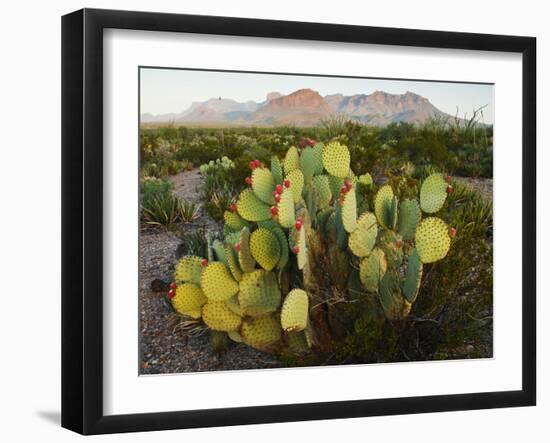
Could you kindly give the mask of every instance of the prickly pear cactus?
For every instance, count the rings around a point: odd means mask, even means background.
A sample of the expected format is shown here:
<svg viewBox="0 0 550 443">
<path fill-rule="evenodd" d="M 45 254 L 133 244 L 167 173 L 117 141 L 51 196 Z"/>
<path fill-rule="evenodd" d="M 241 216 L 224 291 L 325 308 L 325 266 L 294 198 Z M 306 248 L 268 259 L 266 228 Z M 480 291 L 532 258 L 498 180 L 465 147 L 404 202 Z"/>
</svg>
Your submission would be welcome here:
<svg viewBox="0 0 550 443">
<path fill-rule="evenodd" d="M 451 229 L 446 224 L 442 212 L 449 190 L 442 174 L 432 174 L 420 185 L 420 192 L 416 195 L 416 186 L 404 193 L 401 183 L 394 188 L 391 180 L 377 190 L 369 173 L 356 174 L 350 167 L 350 154 L 347 146 L 335 141 L 325 144 L 310 140 L 301 150 L 291 147 L 282 160 L 273 156 L 267 168 L 258 159 L 252 162 L 250 185 L 241 192 L 235 205 L 224 213 L 224 238 L 208 242 L 208 260 L 195 256 L 184 256 L 176 265 L 174 286 L 169 297 L 177 313 L 203 322 L 219 339 L 253 347 L 262 351 L 300 355 L 332 352 L 334 336 L 346 331 L 346 318 L 338 317 L 339 307 L 351 302 L 365 301 L 369 321 L 401 322 L 406 320 L 417 299 L 421 297 L 424 267 L 447 256 L 451 247 Z"/>
</svg>

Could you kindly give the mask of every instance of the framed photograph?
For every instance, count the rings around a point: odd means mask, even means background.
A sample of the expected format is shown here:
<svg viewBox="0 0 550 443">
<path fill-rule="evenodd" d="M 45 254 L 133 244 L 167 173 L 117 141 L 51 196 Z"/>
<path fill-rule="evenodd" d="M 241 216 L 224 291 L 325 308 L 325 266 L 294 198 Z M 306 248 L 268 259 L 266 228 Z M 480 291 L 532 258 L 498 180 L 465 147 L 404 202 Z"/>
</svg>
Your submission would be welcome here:
<svg viewBox="0 0 550 443">
<path fill-rule="evenodd" d="M 62 17 L 62 252 L 62 426 L 83 434 L 93 434 L 523 406 L 536 404 L 536 145 L 536 42 L 535 38 L 217 17 L 83 9 Z"/>
</svg>

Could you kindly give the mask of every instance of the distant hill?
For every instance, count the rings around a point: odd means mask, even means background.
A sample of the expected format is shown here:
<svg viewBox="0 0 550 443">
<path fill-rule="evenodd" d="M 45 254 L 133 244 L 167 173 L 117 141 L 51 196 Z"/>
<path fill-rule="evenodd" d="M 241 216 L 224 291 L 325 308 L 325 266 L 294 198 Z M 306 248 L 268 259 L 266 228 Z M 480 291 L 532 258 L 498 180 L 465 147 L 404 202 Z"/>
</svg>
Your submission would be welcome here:
<svg viewBox="0 0 550 443">
<path fill-rule="evenodd" d="M 337 94 L 322 96 L 316 91 L 309 89 L 301 89 L 287 95 L 282 95 L 277 92 L 270 92 L 263 102 L 240 102 L 227 98 L 218 97 L 202 102 L 195 102 L 183 112 L 160 115 L 141 114 L 141 123 L 153 123 L 168 122 L 194 124 L 218 124 L 242 126 L 251 125 L 280 125 L 313 126 L 332 115 L 341 114 L 358 121 L 369 124 L 382 126 L 394 122 L 424 123 L 433 117 L 449 117 L 449 115 L 439 110 L 426 98 L 412 92 L 401 94 L 391 94 L 381 91 L 377 91 L 370 94 L 359 94 L 348 96 Z"/>
</svg>

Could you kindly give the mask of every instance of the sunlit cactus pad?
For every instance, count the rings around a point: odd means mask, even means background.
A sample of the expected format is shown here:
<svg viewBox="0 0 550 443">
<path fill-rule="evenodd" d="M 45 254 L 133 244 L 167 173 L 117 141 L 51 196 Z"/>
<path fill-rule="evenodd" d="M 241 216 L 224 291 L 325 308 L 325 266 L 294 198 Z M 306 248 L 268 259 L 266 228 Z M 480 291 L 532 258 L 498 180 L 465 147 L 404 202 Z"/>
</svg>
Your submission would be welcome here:
<svg viewBox="0 0 550 443">
<path fill-rule="evenodd" d="M 337 142 L 328 143 L 324 148 L 322 158 L 324 167 L 331 175 L 342 178 L 347 177 L 350 169 L 350 154 L 347 147 Z"/>
<path fill-rule="evenodd" d="M 246 220 L 255 222 L 268 219 L 271 217 L 270 206 L 268 205 L 258 198 L 252 189 L 249 188 L 242 191 L 237 204 L 238 214 Z"/>
<path fill-rule="evenodd" d="M 423 265 L 417 252 L 415 248 L 408 257 L 407 270 L 405 275 L 405 279 L 403 285 L 403 294 L 409 303 L 413 303 L 416 299 L 421 283 L 422 276 L 423 270 Z"/>
<path fill-rule="evenodd" d="M 300 167 L 300 162 L 299 155 L 298 151 L 296 147 L 292 146 L 287 152 L 283 163 L 284 173 L 288 175 L 292 171 Z"/>
<path fill-rule="evenodd" d="M 270 170 L 266 168 L 259 167 L 254 169 L 252 173 L 252 188 L 256 196 L 263 202 L 272 206 L 275 202 L 273 192 L 275 188 L 275 181 L 273 176 Z"/>
<path fill-rule="evenodd" d="M 207 265 L 202 272 L 200 282 L 200 286 L 209 301 L 223 301 L 228 299 L 237 293 L 239 289 L 239 285 L 232 276 L 230 272 L 224 264 L 219 262 L 214 262 Z"/>
<path fill-rule="evenodd" d="M 392 228 L 393 217 L 392 210 L 392 204 L 394 196 L 393 190 L 390 185 L 383 185 L 378 191 L 375 197 L 374 206 L 374 211 L 379 223 L 384 227 L 388 229 Z"/>
<path fill-rule="evenodd" d="M 350 234 L 348 241 L 349 247 L 353 254 L 360 258 L 369 255 L 375 244 L 378 233 L 378 227 L 375 215 L 369 212 L 365 212 L 358 220 L 356 229 Z"/>
<path fill-rule="evenodd" d="M 254 348 L 261 350 L 270 350 L 281 340 L 282 330 L 278 319 L 272 315 L 268 315 L 257 318 L 249 319 L 245 320 L 241 328 L 241 335 L 245 343 Z"/>
<path fill-rule="evenodd" d="M 240 284 L 240 290 L 238 296 L 239 304 L 245 314 L 252 316 L 259 316 L 276 311 L 281 306 L 281 296 L 276 277 L 273 273 L 262 270 L 257 270 L 253 272 L 244 274 Z"/>
<path fill-rule="evenodd" d="M 180 283 L 186 282 L 190 282 L 195 284 L 200 285 L 200 281 L 202 270 L 201 258 L 196 256 L 185 256 L 180 259 L 176 266 L 175 275 L 176 282 Z"/>
<path fill-rule="evenodd" d="M 290 188 L 292 192 L 294 203 L 298 203 L 301 199 L 304 186 L 304 175 L 300 169 L 295 169 L 287 174 L 285 180 L 289 180 L 291 185 Z"/>
<path fill-rule="evenodd" d="M 342 207 L 342 222 L 345 230 L 349 233 L 353 232 L 357 227 L 357 205 L 355 189 L 351 188 L 344 196 Z"/>
<path fill-rule="evenodd" d="M 387 264 L 384 252 L 379 248 L 374 248 L 369 255 L 361 260 L 359 272 L 361 282 L 367 291 L 372 292 L 378 292 L 379 282 L 385 274 L 387 270 Z"/>
<path fill-rule="evenodd" d="M 427 177 L 422 184 L 420 191 L 420 205 L 422 210 L 427 213 L 434 213 L 440 210 L 445 202 L 447 195 L 447 189 L 448 185 L 442 174 L 436 173 Z"/>
<path fill-rule="evenodd" d="M 172 299 L 171 302 L 174 309 L 178 314 L 185 315 L 196 319 L 201 317 L 201 308 L 207 301 L 207 299 L 200 288 L 200 287 L 192 283 L 185 283 L 178 286 L 176 290 L 175 295 Z"/>
<path fill-rule="evenodd" d="M 287 332 L 296 332 L 304 330 L 307 325 L 309 304 L 309 300 L 307 292 L 301 289 L 294 289 L 289 292 L 284 301 L 281 312 L 281 325 L 283 330 Z"/>
<path fill-rule="evenodd" d="M 238 244 L 238 260 L 241 268 L 243 272 L 252 272 L 255 268 L 256 262 L 251 254 L 250 249 L 250 230 L 247 228 L 243 228 L 240 235 L 240 240 Z"/>
<path fill-rule="evenodd" d="M 252 234 L 250 240 L 250 250 L 252 255 L 258 264 L 265 270 L 270 271 L 278 264 L 281 256 L 281 247 L 278 238 L 269 230 L 265 228 L 257 228 Z"/>
<path fill-rule="evenodd" d="M 398 224 L 398 233 L 402 236 L 403 240 L 408 241 L 414 239 L 417 226 L 421 218 L 421 211 L 417 200 L 413 199 L 409 199 L 402 201 L 399 207 Z"/>
<path fill-rule="evenodd" d="M 234 231 L 240 231 L 243 227 L 247 226 L 247 222 L 241 217 L 236 213 L 234 213 L 229 211 L 225 211 L 224 214 L 224 219 L 225 225 L 229 228 Z"/>
<path fill-rule="evenodd" d="M 295 221 L 295 210 L 293 193 L 291 189 L 285 187 L 280 197 L 280 201 L 277 205 L 278 214 L 277 212 L 277 218 L 280 225 L 285 228 L 289 228 L 294 225 Z"/>
<path fill-rule="evenodd" d="M 229 309 L 224 301 L 208 301 L 202 308 L 202 318 L 206 325 L 211 329 L 215 331 L 237 331 L 241 324 L 241 317 Z"/>
<path fill-rule="evenodd" d="M 308 147 L 301 152 L 300 159 L 300 168 L 303 173 L 305 183 L 308 184 L 310 183 L 313 177 L 316 172 L 316 161 L 317 163 L 316 155 L 314 149 Z"/>
<path fill-rule="evenodd" d="M 430 217 L 421 221 L 417 229 L 415 238 L 416 248 L 420 258 L 423 263 L 431 263 L 443 259 L 447 254 L 449 250 L 451 242 L 449 234 L 449 229 L 446 223 L 438 217 Z"/>
</svg>

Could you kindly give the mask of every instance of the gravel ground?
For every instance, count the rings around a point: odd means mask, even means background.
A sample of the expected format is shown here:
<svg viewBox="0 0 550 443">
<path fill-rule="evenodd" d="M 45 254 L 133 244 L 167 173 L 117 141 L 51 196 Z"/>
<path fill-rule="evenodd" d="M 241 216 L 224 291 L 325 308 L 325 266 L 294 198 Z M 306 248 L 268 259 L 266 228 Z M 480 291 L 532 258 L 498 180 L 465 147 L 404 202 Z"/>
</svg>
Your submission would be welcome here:
<svg viewBox="0 0 550 443">
<path fill-rule="evenodd" d="M 458 177 L 454 177 L 454 179 L 463 184 L 477 191 L 486 199 L 492 201 L 493 197 L 493 179 L 480 178 Z"/>
<path fill-rule="evenodd" d="M 282 367 L 283 365 L 271 355 L 257 351 L 245 345 L 230 342 L 225 352 L 217 356 L 210 348 L 208 334 L 204 333 L 190 336 L 182 329 L 182 319 L 173 312 L 165 296 L 167 283 L 171 281 L 175 264 L 177 260 L 176 251 L 180 243 L 179 238 L 172 232 L 164 228 L 143 227 L 140 234 L 139 256 L 140 278 L 139 292 L 140 302 L 140 374 L 151 374 L 206 371 L 249 369 Z M 180 197 L 190 201 L 199 202 L 198 188 L 203 180 L 197 169 L 181 173 L 171 178 L 174 185 L 174 192 Z M 219 225 L 208 217 L 201 209 L 197 220 L 192 224 L 186 225 L 181 228 L 191 230 L 199 226 L 206 226 L 210 229 L 219 229 Z M 152 291 L 152 283 L 156 290 Z M 163 280 L 161 284 L 157 279 Z"/>
</svg>

